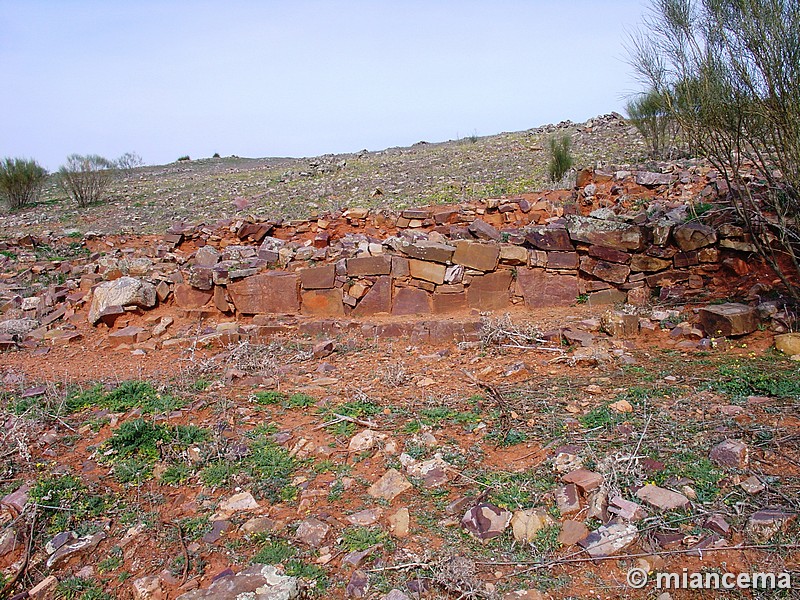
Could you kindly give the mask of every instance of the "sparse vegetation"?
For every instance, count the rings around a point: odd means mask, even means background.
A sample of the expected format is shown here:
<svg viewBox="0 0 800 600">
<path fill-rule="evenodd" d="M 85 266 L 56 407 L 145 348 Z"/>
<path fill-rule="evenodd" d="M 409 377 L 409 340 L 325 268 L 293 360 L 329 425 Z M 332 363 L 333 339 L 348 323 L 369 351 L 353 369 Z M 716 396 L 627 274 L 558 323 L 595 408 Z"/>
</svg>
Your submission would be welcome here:
<svg viewBox="0 0 800 600">
<path fill-rule="evenodd" d="M 552 136 L 549 141 L 549 148 L 550 154 L 548 171 L 551 182 L 560 182 L 572 167 L 574 163 L 574 159 L 572 155 L 572 143 L 571 139 L 567 134 L 559 136 Z"/>
<path fill-rule="evenodd" d="M 97 155 L 85 155 L 72 154 L 67 159 L 66 163 L 59 168 L 58 175 L 58 181 L 62 190 L 82 208 L 100 202 L 103 198 L 112 181 L 114 164 L 109 160 Z"/>
<path fill-rule="evenodd" d="M 4 198 L 11 209 L 18 209 L 33 203 L 38 199 L 48 172 L 34 160 L 18 158 L 5 158 L 0 164 L 0 197 Z"/>
<path fill-rule="evenodd" d="M 800 44 L 800 9 L 794 0 L 756 0 L 745 2 L 701 0 L 659 0 L 654 2 L 644 30 L 632 39 L 631 62 L 636 72 L 657 97 L 663 99 L 668 119 L 674 120 L 693 149 L 710 161 L 727 183 L 726 199 L 750 234 L 758 252 L 780 276 L 791 296 L 800 301 L 800 288 L 796 281 L 800 271 L 800 128 L 800 69 L 796 68 Z"/>
<path fill-rule="evenodd" d="M 675 120 L 669 112 L 668 98 L 654 89 L 649 90 L 651 91 L 640 94 L 628 101 L 626 105 L 626 111 L 630 120 L 636 127 L 650 146 L 650 156 L 657 159 L 666 158 L 671 154 L 671 149 L 677 134 L 677 126 Z"/>
</svg>

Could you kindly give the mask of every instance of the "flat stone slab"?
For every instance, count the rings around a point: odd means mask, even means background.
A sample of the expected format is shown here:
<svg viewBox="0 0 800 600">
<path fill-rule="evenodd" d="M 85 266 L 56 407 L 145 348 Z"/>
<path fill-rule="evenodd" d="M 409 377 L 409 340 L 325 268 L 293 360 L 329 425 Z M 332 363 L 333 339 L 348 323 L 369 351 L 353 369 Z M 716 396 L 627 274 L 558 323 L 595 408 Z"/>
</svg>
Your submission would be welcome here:
<svg viewBox="0 0 800 600">
<path fill-rule="evenodd" d="M 667 510 L 686 509 L 690 506 L 690 502 L 688 498 L 682 494 L 650 484 L 647 484 L 636 492 L 636 497 L 650 505 L 661 510 Z"/>
<path fill-rule="evenodd" d="M 255 314 L 296 313 L 300 311 L 300 284 L 299 277 L 294 273 L 270 272 L 243 279 L 228 285 L 228 290 L 236 310 L 243 314 Z"/>
</svg>

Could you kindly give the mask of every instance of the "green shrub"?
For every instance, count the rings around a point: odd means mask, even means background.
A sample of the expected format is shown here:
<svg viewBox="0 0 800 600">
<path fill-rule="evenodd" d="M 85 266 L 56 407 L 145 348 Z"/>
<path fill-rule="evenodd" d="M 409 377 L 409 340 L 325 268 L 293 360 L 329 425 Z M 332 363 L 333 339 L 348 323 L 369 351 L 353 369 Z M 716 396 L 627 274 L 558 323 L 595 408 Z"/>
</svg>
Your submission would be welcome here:
<svg viewBox="0 0 800 600">
<path fill-rule="evenodd" d="M 114 163 L 98 155 L 83 155 L 73 154 L 67 157 L 67 161 L 58 171 L 59 185 L 66 194 L 78 203 L 81 208 L 100 201 L 111 183 L 113 176 Z"/>
<path fill-rule="evenodd" d="M 567 172 L 572 168 L 574 161 L 571 152 L 571 138 L 565 134 L 559 138 L 555 136 L 551 137 L 549 141 L 550 154 L 549 171 L 550 180 L 555 183 L 561 181 Z"/>
<path fill-rule="evenodd" d="M 266 564 L 273 565 L 281 563 L 293 557 L 296 553 L 296 549 L 292 547 L 284 540 L 280 539 L 267 541 L 255 555 L 250 562 L 253 564 Z"/>
<path fill-rule="evenodd" d="M 38 197 L 47 174 L 46 170 L 33 160 L 18 158 L 5 158 L 0 164 L 0 195 L 5 198 L 11 209 L 17 209 L 34 202 Z"/>
<path fill-rule="evenodd" d="M 675 120 L 670 116 L 668 108 L 668 100 L 665 95 L 652 88 L 648 92 L 640 94 L 626 103 L 626 111 L 631 122 L 642 135 L 650 146 L 650 155 L 654 158 L 661 158 L 666 156 L 668 147 L 674 142 L 677 131 Z"/>
</svg>

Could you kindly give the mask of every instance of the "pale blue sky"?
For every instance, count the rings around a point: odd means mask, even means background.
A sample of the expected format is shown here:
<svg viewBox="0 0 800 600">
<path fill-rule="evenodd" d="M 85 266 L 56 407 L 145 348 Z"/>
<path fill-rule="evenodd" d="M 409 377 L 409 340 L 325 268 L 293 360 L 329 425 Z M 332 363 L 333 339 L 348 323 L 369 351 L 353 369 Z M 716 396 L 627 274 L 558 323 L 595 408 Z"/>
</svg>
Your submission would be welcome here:
<svg viewBox="0 0 800 600">
<path fill-rule="evenodd" d="M 640 21 L 645 0 L 588 1 L 582 0 L 474 1 L 268 1 L 232 2 L 29 0 L 0 0 L 0 69 L 4 82 L 0 103 L 0 156 L 32 156 L 52 171 L 71 153 L 95 153 L 111 158 L 135 150 L 150 164 L 169 163 L 185 153 L 196 159 L 214 154 L 248 156 L 307 156 L 409 145 L 421 140 L 435 141 L 521 130 L 566 119 L 576 121 L 623 108 L 625 95 L 638 89 L 622 47 L 627 33 Z"/>
</svg>

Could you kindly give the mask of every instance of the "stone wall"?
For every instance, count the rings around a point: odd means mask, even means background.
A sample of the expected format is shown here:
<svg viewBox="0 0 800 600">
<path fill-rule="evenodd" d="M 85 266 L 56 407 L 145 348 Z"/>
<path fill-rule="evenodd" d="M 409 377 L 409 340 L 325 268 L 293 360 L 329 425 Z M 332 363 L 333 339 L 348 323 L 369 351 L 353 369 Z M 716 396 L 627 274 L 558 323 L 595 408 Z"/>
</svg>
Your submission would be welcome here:
<svg viewBox="0 0 800 600">
<path fill-rule="evenodd" d="M 445 315 L 469 310 L 500 311 L 516 305 L 532 309 L 586 302 L 590 304 L 645 304 L 657 295 L 662 300 L 711 298 L 714 287 L 730 279 L 754 250 L 740 229 L 727 225 L 715 228 L 687 217 L 686 207 L 620 216 L 605 208 L 586 216 L 575 214 L 535 217 L 527 224 L 507 224 L 509 212 L 519 217 L 527 207 L 519 200 L 501 200 L 480 215 L 453 210 L 417 209 L 393 215 L 358 210 L 344 214 L 349 230 L 339 238 L 331 234 L 332 224 L 302 228 L 297 224 L 234 223 L 229 226 L 240 240 L 253 242 L 202 246 L 184 266 L 174 288 L 175 302 L 186 309 L 212 305 L 221 311 L 242 314 L 301 314 L 322 317 L 369 317 L 375 315 Z M 167 238 L 176 244 L 183 240 L 186 231 L 174 229 Z M 382 226 L 393 234 L 378 238 Z"/>
</svg>

